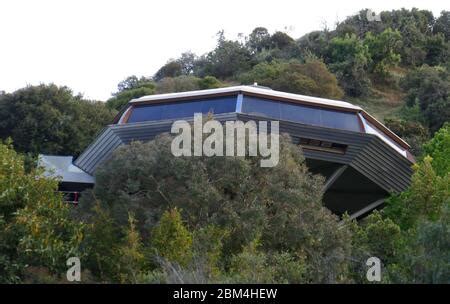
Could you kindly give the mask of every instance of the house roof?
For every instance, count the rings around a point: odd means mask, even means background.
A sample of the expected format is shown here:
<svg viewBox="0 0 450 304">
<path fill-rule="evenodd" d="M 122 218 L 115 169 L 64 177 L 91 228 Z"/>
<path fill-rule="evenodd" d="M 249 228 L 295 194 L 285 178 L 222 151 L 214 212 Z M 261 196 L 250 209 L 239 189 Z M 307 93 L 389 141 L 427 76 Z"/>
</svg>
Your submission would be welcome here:
<svg viewBox="0 0 450 304">
<path fill-rule="evenodd" d="M 238 94 L 241 93 L 256 94 L 260 96 L 283 98 L 294 101 L 299 101 L 313 105 L 326 106 L 330 106 L 343 109 L 344 110 L 354 110 L 358 111 L 363 109 L 350 103 L 343 101 L 327 99 L 277 91 L 269 88 L 256 86 L 233 86 L 231 87 L 213 89 L 199 90 L 184 92 L 149 95 L 133 99 L 129 102 L 130 104 L 143 103 L 148 103 L 160 101 L 165 101 L 175 99 L 182 99 L 194 97 L 201 97 L 211 95 L 233 94 L 234 93 Z"/>
<path fill-rule="evenodd" d="M 73 156 L 64 156 L 44 155 L 40 154 L 38 157 L 38 166 L 44 168 L 44 176 L 48 177 L 59 178 L 61 179 L 61 182 L 82 183 L 86 183 L 93 184 L 95 181 L 94 177 L 90 175 L 78 167 L 73 164 Z"/>
</svg>

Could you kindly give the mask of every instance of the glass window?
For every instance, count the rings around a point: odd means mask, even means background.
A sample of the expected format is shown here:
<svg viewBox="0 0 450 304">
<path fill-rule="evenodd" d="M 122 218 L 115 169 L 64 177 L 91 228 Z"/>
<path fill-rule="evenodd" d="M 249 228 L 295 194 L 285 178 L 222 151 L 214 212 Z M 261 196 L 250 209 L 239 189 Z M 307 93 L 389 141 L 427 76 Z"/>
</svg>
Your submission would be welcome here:
<svg viewBox="0 0 450 304">
<path fill-rule="evenodd" d="M 278 102 L 254 97 L 244 96 L 242 106 L 242 112 L 244 113 L 277 119 L 280 119 L 280 103 Z"/>
<path fill-rule="evenodd" d="M 194 113 L 206 113 L 211 112 L 217 114 L 224 113 L 235 112 L 237 96 L 227 96 L 223 97 L 210 99 L 203 99 L 192 101 L 157 104 L 136 106 L 133 110 L 128 120 L 129 123 L 146 121 L 170 119 L 183 118 L 188 118 L 193 117 Z"/>
<path fill-rule="evenodd" d="M 302 106 L 295 104 L 285 103 L 281 103 L 281 119 L 285 120 L 297 122 L 301 122 L 307 124 L 318 125 L 322 125 L 321 110 L 316 108 Z"/>
<path fill-rule="evenodd" d="M 321 110 L 322 118 L 322 125 L 327 127 L 340 129 L 352 131 L 361 131 L 360 123 L 356 113 L 345 112 L 341 112 L 330 110 L 326 110 Z"/>
<path fill-rule="evenodd" d="M 361 131 L 359 122 L 356 113 L 343 112 L 291 103 L 277 101 L 248 96 L 243 97 L 242 112 L 274 119 L 284 120 L 319 126 L 360 132 Z"/>
</svg>

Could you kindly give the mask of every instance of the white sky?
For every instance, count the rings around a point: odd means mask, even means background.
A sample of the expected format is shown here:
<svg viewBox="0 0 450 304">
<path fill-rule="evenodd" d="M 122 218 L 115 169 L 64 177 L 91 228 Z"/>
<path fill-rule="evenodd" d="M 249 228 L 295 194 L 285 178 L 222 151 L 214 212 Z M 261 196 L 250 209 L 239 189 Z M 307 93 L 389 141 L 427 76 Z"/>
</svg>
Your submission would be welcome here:
<svg viewBox="0 0 450 304">
<path fill-rule="evenodd" d="M 256 26 L 264 26 L 271 32 L 278 30 L 285 31 L 296 39 L 309 31 L 321 29 L 325 23 L 332 29 L 336 21 L 340 21 L 364 8 L 369 8 L 375 11 L 414 7 L 431 10 L 435 16 L 448 7 L 444 0 L 378 0 L 374 1 L 272 0 L 247 1 L 243 0 L 162 0 L 158 1 L 128 0 L 28 0 L 0 0 L 0 90 L 10 92 L 26 85 L 53 82 L 59 85 L 66 85 L 88 98 L 106 100 L 116 89 L 117 83 L 129 75 L 152 76 L 168 59 L 177 57 L 183 52 L 189 50 L 201 55 L 215 47 L 217 31 L 224 29 L 227 38 L 236 38 L 238 33 L 249 34 Z"/>
</svg>

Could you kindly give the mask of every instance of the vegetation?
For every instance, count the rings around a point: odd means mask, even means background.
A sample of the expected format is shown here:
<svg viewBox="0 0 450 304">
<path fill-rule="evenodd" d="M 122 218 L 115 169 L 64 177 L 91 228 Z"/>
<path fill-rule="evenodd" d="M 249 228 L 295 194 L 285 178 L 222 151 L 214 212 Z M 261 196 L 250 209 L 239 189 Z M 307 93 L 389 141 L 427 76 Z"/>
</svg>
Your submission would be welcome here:
<svg viewBox="0 0 450 304">
<path fill-rule="evenodd" d="M 311 32 L 296 40 L 282 32 L 271 33 L 263 27 L 256 28 L 245 39 L 229 40 L 220 31 L 215 49 L 201 56 L 189 52 L 170 60 L 151 77 L 131 76 L 119 83 L 117 90 L 106 103 L 85 100 L 67 88 L 51 84 L 26 87 L 11 93 L 0 92 L 0 262 L 0 283 L 65 283 L 66 259 L 74 255 L 82 258 L 83 282 L 157 283 L 257 282 L 262 283 L 366 283 L 367 257 L 378 256 L 383 264 L 382 283 L 450 283 L 450 141 L 449 12 L 444 11 L 438 18 L 427 10 L 401 10 L 381 13 L 382 22 L 367 22 L 364 10 L 338 24 L 336 29 Z M 261 169 L 258 158 L 173 157 L 170 152 L 171 136 L 164 134 L 149 142 L 133 142 L 116 150 L 112 158 L 96 171 L 96 187 L 83 193 L 80 205 L 76 209 L 66 205 L 57 191 L 58 180 L 43 178 L 41 170 L 30 163 L 38 153 L 78 156 L 95 136 L 130 99 L 152 94 L 214 88 L 237 84 L 255 83 L 282 91 L 347 100 L 366 107 L 398 134 L 410 143 L 417 159 L 410 189 L 391 196 L 383 210 L 375 212 L 358 222 L 338 218 L 322 205 L 323 177 L 311 174 L 305 164 L 301 151 L 291 144 L 288 136 L 282 136 L 279 166 Z"/>
<path fill-rule="evenodd" d="M 50 85 L 29 86 L 9 94 L 0 95 L 0 139 L 12 138 L 17 151 L 34 155 L 38 153 L 62 155 L 79 155 L 92 140 L 92 139 L 106 124 L 110 123 L 115 113 L 107 109 L 102 102 L 97 102 L 85 100 L 80 96 L 74 96 L 71 90 L 66 87 L 59 87 L 51 83 Z"/>
</svg>

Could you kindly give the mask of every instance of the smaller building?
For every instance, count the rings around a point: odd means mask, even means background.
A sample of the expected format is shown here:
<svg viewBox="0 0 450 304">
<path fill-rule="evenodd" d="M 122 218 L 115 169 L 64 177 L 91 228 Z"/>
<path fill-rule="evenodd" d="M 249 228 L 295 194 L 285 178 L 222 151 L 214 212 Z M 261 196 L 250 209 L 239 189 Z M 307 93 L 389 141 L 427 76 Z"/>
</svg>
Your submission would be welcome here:
<svg viewBox="0 0 450 304">
<path fill-rule="evenodd" d="M 65 201 L 76 204 L 79 198 L 79 193 L 84 190 L 92 187 L 95 182 L 95 178 L 82 170 L 73 164 L 73 156 L 38 155 L 38 166 L 44 168 L 44 176 L 60 179 L 59 185 L 59 189 L 64 195 Z"/>
</svg>

